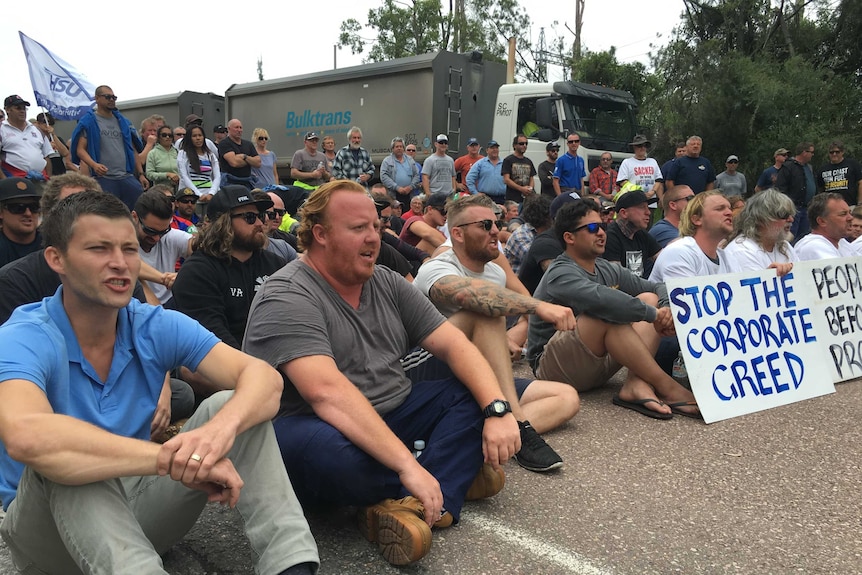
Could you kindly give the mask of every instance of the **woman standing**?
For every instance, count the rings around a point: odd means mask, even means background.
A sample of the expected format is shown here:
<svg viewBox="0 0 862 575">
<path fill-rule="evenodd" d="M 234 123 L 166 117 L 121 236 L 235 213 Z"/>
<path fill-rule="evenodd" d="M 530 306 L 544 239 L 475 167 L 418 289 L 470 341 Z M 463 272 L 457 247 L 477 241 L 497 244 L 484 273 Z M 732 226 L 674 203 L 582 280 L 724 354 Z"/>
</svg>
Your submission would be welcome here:
<svg viewBox="0 0 862 575">
<path fill-rule="evenodd" d="M 175 191 L 180 181 L 177 164 L 178 151 L 173 146 L 173 133 L 170 126 L 164 125 L 157 130 L 157 143 L 147 156 L 145 173 L 148 180 L 154 184 L 169 184 Z"/>
<path fill-rule="evenodd" d="M 336 156 L 335 145 L 335 139 L 331 136 L 325 136 L 322 141 L 323 153 L 326 158 L 326 171 L 331 174 Z"/>
<path fill-rule="evenodd" d="M 205 135 L 201 126 L 195 125 L 187 130 L 187 135 L 183 138 L 181 148 L 178 153 L 177 162 L 180 178 L 181 189 L 192 189 L 202 201 L 207 201 L 218 191 L 221 176 L 217 157 L 209 151 L 205 143 Z"/>
<path fill-rule="evenodd" d="M 261 160 L 260 168 L 252 167 L 251 171 L 255 187 L 262 188 L 273 185 L 278 185 L 279 181 L 276 164 L 277 160 L 276 155 L 266 148 L 269 139 L 268 130 L 261 128 L 256 128 L 253 132 L 253 139 L 259 156 Z"/>
</svg>

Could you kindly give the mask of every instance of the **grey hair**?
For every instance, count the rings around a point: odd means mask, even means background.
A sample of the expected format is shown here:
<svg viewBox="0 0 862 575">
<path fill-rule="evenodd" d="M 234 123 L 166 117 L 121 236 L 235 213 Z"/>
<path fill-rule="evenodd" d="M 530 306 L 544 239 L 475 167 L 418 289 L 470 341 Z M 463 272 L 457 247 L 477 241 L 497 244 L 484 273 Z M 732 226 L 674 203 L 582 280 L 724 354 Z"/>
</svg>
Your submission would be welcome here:
<svg viewBox="0 0 862 575">
<path fill-rule="evenodd" d="M 349 129 L 348 134 L 348 139 L 354 133 L 358 133 L 362 138 L 362 133 L 361 129 L 357 126 L 353 126 Z"/>
<path fill-rule="evenodd" d="M 394 147 L 396 143 L 400 142 L 403 144 L 405 143 L 403 138 L 399 136 L 397 136 L 391 139 L 390 148 L 391 151 Z"/>
<path fill-rule="evenodd" d="M 760 244 L 762 240 L 761 228 L 785 213 L 795 216 L 797 211 L 794 202 L 785 194 L 774 188 L 770 188 L 754 195 L 745 205 L 734 222 L 734 229 L 728 240 L 728 244 L 741 236 L 750 238 Z M 778 251 L 786 256 L 789 243 L 785 237 L 777 243 Z"/>
<path fill-rule="evenodd" d="M 701 137 L 697 135 L 692 135 L 687 138 L 686 143 L 687 144 L 690 142 L 694 141 L 698 141 L 702 142 L 703 141 Z"/>
</svg>

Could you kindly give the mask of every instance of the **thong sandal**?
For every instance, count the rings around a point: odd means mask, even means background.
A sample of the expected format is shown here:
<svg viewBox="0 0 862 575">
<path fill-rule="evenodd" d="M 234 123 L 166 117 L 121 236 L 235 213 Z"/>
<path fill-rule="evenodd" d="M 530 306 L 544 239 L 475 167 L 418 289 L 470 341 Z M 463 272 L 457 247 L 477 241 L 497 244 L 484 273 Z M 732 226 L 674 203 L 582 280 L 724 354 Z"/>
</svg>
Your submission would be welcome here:
<svg viewBox="0 0 862 575">
<path fill-rule="evenodd" d="M 623 400 L 618 395 L 614 395 L 612 401 L 615 405 L 629 409 L 651 418 L 663 420 L 668 420 L 673 417 L 673 413 L 663 413 L 652 410 L 645 406 L 650 403 L 664 404 L 660 401 L 652 398 L 641 399 L 632 401 Z"/>
<path fill-rule="evenodd" d="M 666 404 L 670 407 L 673 414 L 691 418 L 698 420 L 703 420 L 703 417 L 699 410 L 695 412 L 686 411 L 678 408 L 683 407 L 697 407 L 697 403 L 692 401 L 683 401 L 681 402 L 677 402 Z"/>
</svg>

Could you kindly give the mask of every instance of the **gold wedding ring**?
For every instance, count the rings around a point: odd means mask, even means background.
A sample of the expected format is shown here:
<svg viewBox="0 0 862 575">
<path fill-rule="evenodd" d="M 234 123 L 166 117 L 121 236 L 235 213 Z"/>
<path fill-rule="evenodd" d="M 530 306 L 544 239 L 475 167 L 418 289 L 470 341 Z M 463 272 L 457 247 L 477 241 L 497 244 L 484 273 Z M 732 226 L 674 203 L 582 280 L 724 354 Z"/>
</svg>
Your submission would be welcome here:
<svg viewBox="0 0 862 575">
<path fill-rule="evenodd" d="M 196 454 L 192 454 L 189 459 L 197 462 L 201 462 L 202 461 L 202 457 L 198 454 L 194 453 Z"/>
</svg>

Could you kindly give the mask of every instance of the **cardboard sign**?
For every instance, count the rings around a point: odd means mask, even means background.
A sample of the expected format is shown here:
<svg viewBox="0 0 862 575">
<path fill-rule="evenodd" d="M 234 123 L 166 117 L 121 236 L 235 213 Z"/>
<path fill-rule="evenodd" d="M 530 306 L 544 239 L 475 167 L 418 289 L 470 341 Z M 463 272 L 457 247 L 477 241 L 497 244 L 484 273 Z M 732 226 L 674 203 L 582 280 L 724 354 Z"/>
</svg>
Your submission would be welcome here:
<svg viewBox="0 0 862 575">
<path fill-rule="evenodd" d="M 823 375 L 831 372 L 829 355 L 825 353 L 814 325 L 814 311 L 811 306 L 817 298 L 814 280 L 798 281 L 799 270 L 795 269 L 780 279 L 773 270 L 692 278 L 673 278 L 666 282 L 678 338 L 693 391 L 704 419 L 708 423 L 779 406 L 834 392 L 832 379 Z"/>
<path fill-rule="evenodd" d="M 832 379 L 835 383 L 862 376 L 862 280 L 860 276 L 860 257 L 850 257 L 794 263 L 794 273 L 800 281 L 811 286 L 805 290 L 811 292 L 804 301 L 810 306 L 815 333 L 822 352 L 827 358 Z"/>
</svg>

